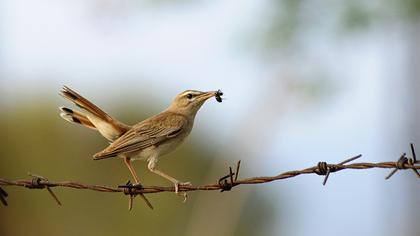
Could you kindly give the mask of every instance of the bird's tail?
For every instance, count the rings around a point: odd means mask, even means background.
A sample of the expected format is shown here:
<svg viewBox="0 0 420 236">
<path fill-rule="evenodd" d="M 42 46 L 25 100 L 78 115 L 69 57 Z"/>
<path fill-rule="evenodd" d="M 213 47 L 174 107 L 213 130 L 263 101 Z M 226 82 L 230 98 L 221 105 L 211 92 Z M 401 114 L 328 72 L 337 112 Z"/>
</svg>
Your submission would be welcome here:
<svg viewBox="0 0 420 236">
<path fill-rule="evenodd" d="M 98 107 L 88 100 L 73 90 L 65 86 L 64 86 L 60 92 L 60 95 L 69 100 L 82 109 L 87 112 L 86 114 L 64 107 L 60 107 L 61 112 L 60 116 L 64 119 L 68 121 L 73 123 L 77 123 L 89 128 L 98 130 L 104 137 L 111 141 L 113 141 L 119 137 L 131 128 L 131 127 L 120 122 L 114 119 Z"/>
<path fill-rule="evenodd" d="M 93 123 L 88 119 L 88 117 L 83 114 L 79 112 L 66 107 L 59 107 L 59 108 L 61 111 L 60 116 L 67 121 L 74 123 L 80 124 L 88 128 L 90 128 L 96 130 L 97 130 Z"/>
</svg>

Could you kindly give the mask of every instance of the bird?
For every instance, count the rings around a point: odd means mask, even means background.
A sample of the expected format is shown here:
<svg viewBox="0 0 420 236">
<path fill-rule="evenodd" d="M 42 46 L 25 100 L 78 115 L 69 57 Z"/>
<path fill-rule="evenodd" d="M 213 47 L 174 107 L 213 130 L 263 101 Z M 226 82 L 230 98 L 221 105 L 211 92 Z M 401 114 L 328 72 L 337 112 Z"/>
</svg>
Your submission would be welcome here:
<svg viewBox="0 0 420 236">
<path fill-rule="evenodd" d="M 179 190 L 179 186 L 190 186 L 191 182 L 182 182 L 158 169 L 157 164 L 160 157 L 173 151 L 185 140 L 192 130 L 195 118 L 197 113 L 204 103 L 210 98 L 215 97 L 218 102 L 222 101 L 221 97 L 223 94 L 220 89 L 216 91 L 203 92 L 195 90 L 186 90 L 178 94 L 165 110 L 132 126 L 123 123 L 110 116 L 97 106 L 67 86 L 63 86 L 59 94 L 75 104 L 81 111 L 74 110 L 67 107 L 58 107 L 61 111 L 60 116 L 67 121 L 78 124 L 97 131 L 110 142 L 110 145 L 101 151 L 93 155 L 93 160 L 100 160 L 115 157 L 121 158 L 130 172 L 136 184 L 140 185 L 139 179 L 131 163 L 136 160 L 144 160 L 148 162 L 147 166 L 150 171 L 170 181 L 174 185 L 175 193 L 178 194 Z M 144 195 L 141 195 L 146 202 L 151 207 Z"/>
</svg>

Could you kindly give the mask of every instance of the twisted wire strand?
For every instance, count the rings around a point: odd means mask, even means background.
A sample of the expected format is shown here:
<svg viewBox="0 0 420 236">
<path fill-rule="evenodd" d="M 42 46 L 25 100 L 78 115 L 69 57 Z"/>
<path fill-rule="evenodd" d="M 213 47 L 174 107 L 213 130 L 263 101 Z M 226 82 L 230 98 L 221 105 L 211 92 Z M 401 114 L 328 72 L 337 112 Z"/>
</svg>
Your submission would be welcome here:
<svg viewBox="0 0 420 236">
<path fill-rule="evenodd" d="M 296 177 L 300 175 L 304 175 L 313 174 L 325 176 L 322 184 L 325 185 L 329 177 L 332 173 L 344 170 L 363 170 L 376 168 L 385 169 L 393 169 L 384 179 L 390 179 L 394 174 L 400 170 L 412 170 L 416 176 L 420 179 L 420 174 L 418 171 L 420 168 L 420 161 L 417 160 L 414 145 L 410 144 L 412 157 L 407 157 L 406 153 L 402 154 L 396 162 L 383 162 L 373 163 L 363 162 L 348 164 L 348 163 L 360 158 L 363 155 L 358 155 L 345 160 L 337 164 L 329 164 L 325 162 L 320 162 L 316 165 L 305 169 L 288 171 L 279 174 L 274 176 L 266 176 L 238 179 L 239 169 L 240 171 L 241 161 L 238 161 L 234 173 L 232 167 L 229 167 L 229 173 L 221 178 L 215 183 L 199 186 L 190 186 L 180 185 L 178 190 L 185 193 L 184 197 L 186 198 L 186 192 L 195 191 L 206 191 L 219 190 L 222 192 L 229 191 L 234 187 L 240 185 L 261 184 Z M 175 192 L 175 187 L 155 186 L 150 186 L 132 185 L 129 181 L 127 184 L 116 187 L 112 187 L 101 185 L 96 185 L 70 181 L 64 181 L 60 182 L 50 181 L 46 178 L 38 175 L 29 174 L 33 179 L 6 180 L 0 177 L 0 201 L 6 207 L 8 194 L 1 186 L 12 186 L 25 187 L 29 189 L 46 189 L 59 206 L 61 203 L 56 195 L 51 188 L 61 187 L 77 189 L 83 189 L 102 192 L 115 193 L 122 193 L 126 195 L 130 195 L 129 204 L 129 209 L 131 210 L 134 196 L 141 194 L 148 194 L 164 192 Z"/>
<path fill-rule="evenodd" d="M 124 192 L 125 186 L 119 187 L 112 187 L 101 185 L 96 185 L 70 181 L 66 181 L 58 182 L 41 179 L 37 181 L 39 183 L 34 183 L 33 179 L 29 179 L 9 180 L 0 178 L 0 186 L 15 186 L 26 187 L 31 189 L 48 187 L 52 188 L 59 187 L 63 187 L 77 189 L 84 189 L 102 192 Z M 284 172 L 274 176 L 264 176 L 240 179 L 234 180 L 233 183 L 229 182 L 231 184 L 235 186 L 242 185 L 259 184 L 296 177 L 300 175 L 310 174 L 325 175 L 319 171 L 319 165 L 299 170 L 295 170 Z M 407 169 L 418 170 L 420 169 L 420 165 L 414 165 L 417 163 L 407 163 L 403 164 L 396 162 L 383 162 L 375 163 L 359 162 L 361 163 L 343 164 L 328 164 L 325 166 L 333 171 L 330 172 L 335 172 L 348 169 L 360 170 L 376 168 L 387 169 Z M 164 192 L 175 192 L 175 187 L 155 186 L 132 186 L 132 192 L 136 194 L 142 193 L 146 194 Z M 223 185 L 219 183 L 212 183 L 207 185 L 197 186 L 179 186 L 179 190 L 188 192 L 193 191 L 223 190 Z"/>
</svg>

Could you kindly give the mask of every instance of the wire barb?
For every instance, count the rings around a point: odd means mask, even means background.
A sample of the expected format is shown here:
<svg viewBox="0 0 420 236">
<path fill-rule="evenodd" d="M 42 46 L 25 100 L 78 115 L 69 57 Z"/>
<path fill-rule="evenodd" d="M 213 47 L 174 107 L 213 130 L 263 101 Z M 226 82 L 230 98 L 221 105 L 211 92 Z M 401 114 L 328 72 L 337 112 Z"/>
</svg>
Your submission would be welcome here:
<svg viewBox="0 0 420 236">
<path fill-rule="evenodd" d="M 118 188 L 122 188 L 125 195 L 130 195 L 129 197 L 129 201 L 128 208 L 130 212 L 133 206 L 133 201 L 135 196 L 140 195 L 150 209 L 154 210 L 153 206 L 149 200 L 145 197 L 143 193 L 137 193 L 134 191 L 132 191 L 137 189 L 141 191 L 143 188 L 144 187 L 140 184 L 133 184 L 130 180 L 124 185 L 119 185 Z"/>
<path fill-rule="evenodd" d="M 336 170 L 333 166 L 329 166 L 326 162 L 318 162 L 317 167 L 317 168 L 314 172 L 319 175 L 323 175 L 325 176 L 322 184 L 325 186 L 331 172 L 335 172 Z"/>
<path fill-rule="evenodd" d="M 235 182 L 236 182 L 238 178 L 241 160 L 240 159 L 237 163 L 236 169 L 236 173 L 232 171 L 232 167 L 229 167 L 229 174 L 224 176 L 218 180 L 218 184 L 221 190 L 220 192 L 229 191 L 235 186 L 236 186 Z M 228 177 L 230 180 L 230 182 L 227 181 Z M 235 176 L 235 178 L 232 177 Z"/>
<path fill-rule="evenodd" d="M 410 146 L 412 157 L 410 158 L 406 156 L 406 153 L 403 153 L 395 164 L 395 169 L 390 172 L 385 178 L 387 180 L 391 178 L 398 170 L 411 169 L 415 174 L 418 178 L 420 178 L 420 174 L 417 169 L 413 168 L 417 165 L 415 164 L 420 164 L 417 160 L 414 146 L 411 142 Z"/>
<path fill-rule="evenodd" d="M 340 167 L 350 162 L 360 158 L 362 156 L 360 153 L 359 155 L 352 157 L 343 161 L 336 165 L 332 164 L 328 164 L 325 162 L 318 162 L 317 167 L 313 172 L 319 175 L 323 175 L 325 176 L 323 182 L 321 183 L 325 186 L 331 173 L 339 171 L 345 168 L 341 167 Z"/>
<path fill-rule="evenodd" d="M 6 200 L 6 199 L 8 196 L 7 192 L 2 188 L 0 186 L 0 200 L 4 206 L 7 206 L 8 204 Z"/>
<path fill-rule="evenodd" d="M 412 154 L 412 158 L 409 158 L 408 161 L 409 165 L 410 165 L 414 166 L 412 165 L 420 164 L 420 163 L 418 160 L 417 162 L 416 154 L 415 150 L 414 145 L 415 144 L 411 143 L 410 146 Z M 420 173 L 416 170 L 418 169 L 411 168 L 412 170 L 419 179 L 420 177 Z"/>
<path fill-rule="evenodd" d="M 30 189 L 42 189 L 46 188 L 48 192 L 52 197 L 56 203 L 60 206 L 62 205 L 62 204 L 56 195 L 48 185 L 48 179 L 42 176 L 30 173 L 27 174 L 32 177 L 31 184 L 24 186 Z"/>
<path fill-rule="evenodd" d="M 235 177 L 235 181 L 237 181 L 239 174 L 239 172 L 241 161 L 240 159 L 237 163 L 236 172 Z"/>
</svg>

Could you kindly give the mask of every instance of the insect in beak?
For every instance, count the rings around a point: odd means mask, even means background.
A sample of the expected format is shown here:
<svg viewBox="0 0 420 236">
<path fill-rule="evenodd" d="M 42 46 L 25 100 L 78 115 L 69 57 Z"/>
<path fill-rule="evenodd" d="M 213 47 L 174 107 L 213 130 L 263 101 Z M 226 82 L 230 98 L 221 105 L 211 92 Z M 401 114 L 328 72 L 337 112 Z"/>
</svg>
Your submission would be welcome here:
<svg viewBox="0 0 420 236">
<path fill-rule="evenodd" d="M 217 101 L 217 102 L 221 103 L 222 102 L 222 98 L 220 97 L 224 94 L 223 93 L 220 89 L 218 89 L 215 94 L 215 98 Z"/>
</svg>

